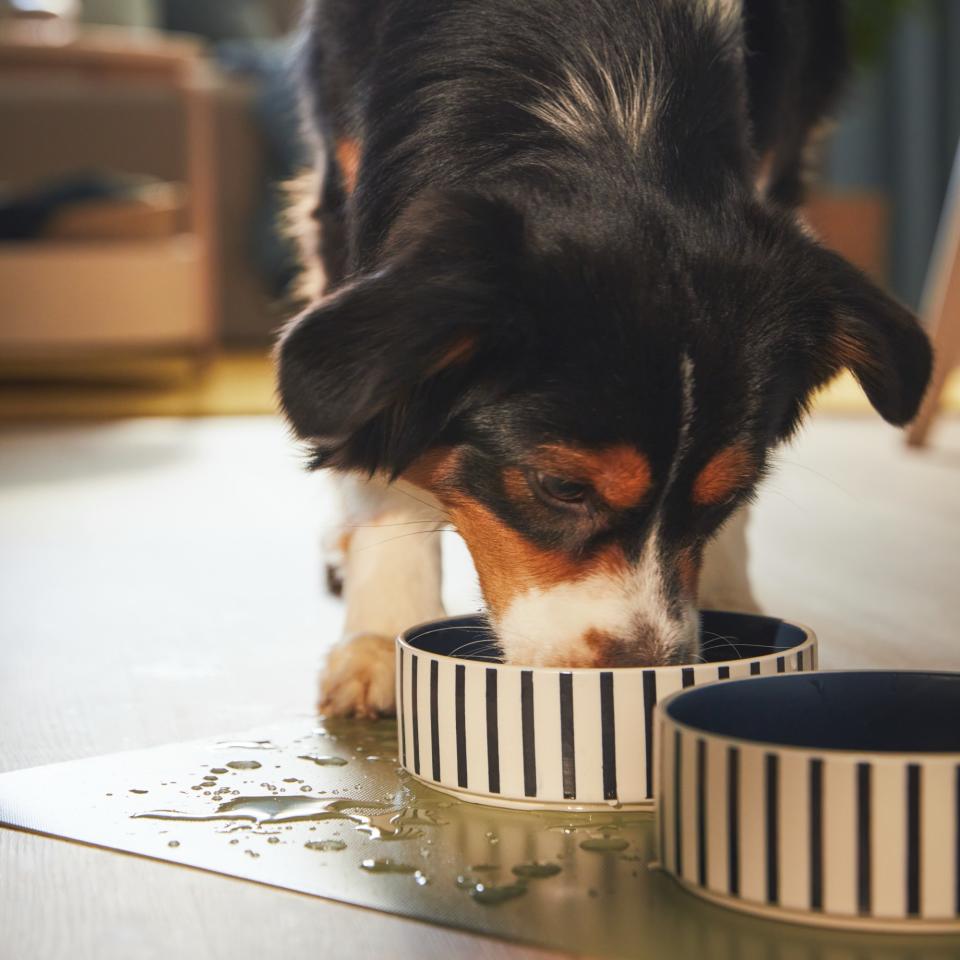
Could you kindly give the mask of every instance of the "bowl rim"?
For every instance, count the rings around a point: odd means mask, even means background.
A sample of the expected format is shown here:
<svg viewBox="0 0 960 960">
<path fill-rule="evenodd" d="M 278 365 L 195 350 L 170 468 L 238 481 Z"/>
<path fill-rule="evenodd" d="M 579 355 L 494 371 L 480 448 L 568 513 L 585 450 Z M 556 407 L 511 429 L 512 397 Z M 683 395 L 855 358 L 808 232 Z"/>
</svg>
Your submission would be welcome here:
<svg viewBox="0 0 960 960">
<path fill-rule="evenodd" d="M 408 635 L 432 624 L 445 623 L 456 625 L 458 621 L 476 619 L 477 613 L 464 614 L 428 620 L 409 627 L 396 636 L 395 647 L 404 650 L 409 654 L 431 658 L 443 662 L 488 667 L 510 672 L 533 671 L 595 676 L 602 672 L 612 671 L 621 674 L 642 674 L 650 671 L 667 674 L 681 671 L 688 668 L 718 667 L 755 662 L 775 662 L 777 658 L 793 654 L 802 649 L 818 646 L 817 636 L 811 628 L 796 621 L 757 613 L 721 610 L 706 608 L 697 613 L 723 613 L 745 617 L 777 620 L 784 625 L 800 630 L 804 636 L 797 644 L 783 651 L 705 663 L 692 663 L 628 667 L 565 667 L 499 663 L 434 653 L 416 647 L 407 640 Z M 723 682 L 739 682 L 739 680 L 723 680 Z M 760 677 L 741 678 L 755 680 Z M 665 697 L 662 703 L 666 703 L 669 697 Z"/>
<path fill-rule="evenodd" d="M 707 684 L 672 692 L 659 702 L 654 721 L 662 729 L 668 725 L 697 737 L 732 746 L 764 749 L 782 754 L 839 759 L 868 758 L 874 763 L 888 761 L 899 763 L 922 762 L 941 762 L 953 765 L 960 764 L 960 751 L 881 751 L 844 748 L 790 745 L 768 740 L 740 737 L 718 733 L 678 720 L 670 714 L 669 708 L 673 702 L 687 694 L 706 689 Z M 724 684 L 758 683 L 786 676 L 802 676 L 810 678 L 855 674 L 893 674 L 943 675 L 960 678 L 960 671 L 912 669 L 864 668 L 853 668 L 842 670 L 818 670 L 772 675 L 765 675 L 725 680 Z"/>
</svg>

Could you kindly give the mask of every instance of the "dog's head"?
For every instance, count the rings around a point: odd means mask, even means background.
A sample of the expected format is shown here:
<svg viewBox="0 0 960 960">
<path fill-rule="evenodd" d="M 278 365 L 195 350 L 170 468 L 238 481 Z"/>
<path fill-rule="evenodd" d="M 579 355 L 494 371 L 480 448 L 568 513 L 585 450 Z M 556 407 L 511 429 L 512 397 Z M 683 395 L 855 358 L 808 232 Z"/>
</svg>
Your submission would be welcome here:
<svg viewBox="0 0 960 960">
<path fill-rule="evenodd" d="M 893 424 L 909 422 L 918 408 L 930 371 L 930 348 L 914 317 L 839 257 L 807 239 L 790 219 L 745 198 L 733 212 L 712 216 L 662 205 L 593 219 L 580 211 L 531 221 L 506 201 L 450 194 L 419 201 L 396 223 L 377 271 L 355 277 L 289 325 L 278 348 L 282 404 L 298 435 L 315 445 L 317 465 L 406 478 L 435 495 L 467 542 L 506 658 L 513 662 L 577 666 L 669 663 L 689 659 L 697 642 L 695 604 L 703 548 L 733 511 L 751 497 L 775 445 L 796 430 L 813 392 L 845 367 L 853 372 L 880 415 Z"/>
</svg>

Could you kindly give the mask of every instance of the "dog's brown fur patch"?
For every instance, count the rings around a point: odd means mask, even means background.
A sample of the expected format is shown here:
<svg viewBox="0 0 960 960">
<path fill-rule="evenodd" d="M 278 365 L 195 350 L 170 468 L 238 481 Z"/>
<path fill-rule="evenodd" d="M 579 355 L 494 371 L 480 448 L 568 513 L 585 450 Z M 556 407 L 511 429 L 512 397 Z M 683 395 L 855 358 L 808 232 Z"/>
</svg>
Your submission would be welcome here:
<svg viewBox="0 0 960 960">
<path fill-rule="evenodd" d="M 585 559 L 575 560 L 561 550 L 543 548 L 532 543 L 489 510 L 486 506 L 462 494 L 446 502 L 452 520 L 469 547 L 486 600 L 494 614 L 504 612 L 513 598 L 532 588 L 547 589 L 562 583 L 572 583 L 601 572 L 624 572 L 628 566 L 627 558 L 619 547 L 612 546 Z"/>
<path fill-rule="evenodd" d="M 415 461 L 403 474 L 403 478 L 415 485 L 427 490 L 443 502 L 446 494 L 452 487 L 460 462 L 459 451 L 454 447 L 445 446 L 432 449 Z"/>
<path fill-rule="evenodd" d="M 630 564 L 620 546 L 611 546 L 584 559 L 573 559 L 565 551 L 539 547 L 493 513 L 488 507 L 456 488 L 454 483 L 460 457 L 455 448 L 438 448 L 425 455 L 405 472 L 404 479 L 429 491 L 438 499 L 469 547 L 487 603 L 494 614 L 505 611 L 514 597 L 534 587 L 545 589 L 566 582 L 575 582 L 600 572 L 624 572 Z M 509 467 L 504 473 L 504 487 L 515 500 L 533 499 L 523 471 Z"/>
<path fill-rule="evenodd" d="M 721 450 L 713 456 L 696 478 L 693 488 L 693 500 L 695 504 L 702 506 L 716 505 L 725 502 L 740 488 L 746 485 L 756 474 L 756 465 L 747 447 L 741 443 L 735 443 Z"/>
<path fill-rule="evenodd" d="M 639 505 L 647 494 L 652 482 L 652 475 L 649 461 L 643 453 L 630 445 L 622 444 L 596 450 L 592 450 L 557 444 L 541 446 L 536 452 L 535 460 L 537 467 L 547 473 L 554 473 L 572 480 L 589 483 L 609 505 L 617 509 L 627 509 Z"/>
<path fill-rule="evenodd" d="M 859 370 L 872 372 L 878 375 L 882 375 L 882 367 L 877 358 L 868 350 L 863 342 L 845 331 L 839 330 L 832 335 L 832 351 L 838 367 L 845 367 L 855 371 Z"/>
<path fill-rule="evenodd" d="M 335 147 L 336 158 L 345 191 L 350 195 L 354 192 L 357 180 L 360 158 L 360 141 L 355 138 L 344 138 L 337 141 Z"/>
<path fill-rule="evenodd" d="M 584 634 L 583 641 L 585 648 L 590 651 L 590 656 L 585 658 L 586 662 L 577 665 L 590 667 L 602 665 L 615 665 L 622 655 L 623 644 L 622 639 L 597 629 L 591 629 Z"/>
</svg>

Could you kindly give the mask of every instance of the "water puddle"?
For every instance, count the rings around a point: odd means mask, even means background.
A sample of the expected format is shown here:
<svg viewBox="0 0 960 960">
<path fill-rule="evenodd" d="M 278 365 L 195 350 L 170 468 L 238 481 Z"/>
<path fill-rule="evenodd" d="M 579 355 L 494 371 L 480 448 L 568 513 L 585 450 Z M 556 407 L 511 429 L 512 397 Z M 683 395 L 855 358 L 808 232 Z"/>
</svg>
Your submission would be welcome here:
<svg viewBox="0 0 960 960">
<path fill-rule="evenodd" d="M 360 864 L 360 868 L 366 872 L 376 874 L 410 875 L 418 885 L 422 886 L 429 883 L 429 878 L 418 868 L 414 866 L 384 858 L 385 859 L 364 859 Z"/>
<path fill-rule="evenodd" d="M 214 744 L 215 748 L 220 749 L 240 749 L 263 750 L 275 750 L 279 748 L 269 740 L 228 740 L 226 741 L 219 741 Z"/>
<path fill-rule="evenodd" d="M 618 865 L 618 876 L 636 876 L 648 854 L 632 827 L 649 824 L 651 818 L 637 811 L 547 811 L 515 820 L 510 812 L 491 816 L 470 806 L 422 789 L 402 771 L 394 775 L 395 736 L 381 729 L 331 725 L 292 739 L 279 736 L 280 748 L 271 740 L 224 740 L 216 743 L 217 749 L 238 751 L 210 759 L 223 766 L 193 765 L 187 778 L 162 790 L 145 778 L 144 787 L 117 791 L 117 797 L 149 794 L 132 818 L 167 822 L 149 828 L 169 835 L 154 839 L 161 846 L 190 848 L 189 832 L 175 823 L 212 822 L 211 832 L 230 835 L 219 843 L 234 845 L 237 859 L 260 858 L 277 868 L 302 848 L 321 855 L 348 852 L 344 857 L 311 858 L 321 874 L 331 878 L 337 870 L 362 872 L 408 878 L 364 881 L 392 896 L 412 881 L 420 887 L 432 883 L 447 897 L 457 896 L 450 884 L 475 903 L 492 908 L 529 895 L 521 911 L 576 891 L 583 898 L 601 895 L 589 887 L 578 867 L 616 860 L 633 861 Z M 310 771 L 303 761 L 319 767 L 346 768 L 341 773 Z M 535 839 L 548 841 L 541 850 Z"/>
<path fill-rule="evenodd" d="M 335 839 L 329 839 L 318 841 L 309 841 L 304 844 L 305 848 L 310 850 L 322 852 L 338 852 L 346 849 L 347 845 L 344 841 Z"/>
<path fill-rule="evenodd" d="M 530 862 L 516 865 L 512 868 L 512 873 L 516 876 L 523 879 L 542 879 L 555 876 L 562 871 L 562 867 L 554 863 L 548 863 Z"/>
<path fill-rule="evenodd" d="M 391 818 L 392 823 L 404 826 L 431 826 L 435 827 L 448 825 L 449 821 L 441 819 L 424 806 L 406 808 Z"/>
<path fill-rule="evenodd" d="M 345 766 L 349 761 L 343 758 L 330 755 L 331 756 L 307 754 L 309 755 L 301 755 L 297 758 L 309 761 L 319 766 Z"/>
<path fill-rule="evenodd" d="M 368 823 L 360 824 L 356 827 L 357 831 L 366 834 L 372 839 L 382 841 L 397 841 L 418 839 L 423 836 L 423 831 L 412 827 L 396 826 L 392 825 L 392 818 L 386 818 L 386 822 L 383 822 L 383 818 L 371 817 Z"/>
<path fill-rule="evenodd" d="M 600 837 L 592 837 L 582 841 L 579 845 L 581 849 L 592 852 L 621 852 L 629 847 L 629 841 L 616 837 L 602 836 Z"/>
<path fill-rule="evenodd" d="M 133 815 L 133 819 L 171 820 L 181 822 L 244 821 L 260 824 L 274 824 L 341 819 L 369 826 L 372 817 L 359 812 L 389 809 L 390 805 L 385 803 L 348 798 L 326 799 L 294 795 L 288 796 L 271 794 L 264 796 L 239 796 L 219 804 L 213 813 L 203 814 L 193 814 L 175 810 L 158 810 Z"/>
<path fill-rule="evenodd" d="M 462 889 L 468 890 L 471 897 L 475 902 L 488 906 L 497 906 L 526 894 L 528 889 L 525 883 L 501 884 L 503 885 L 490 884 L 481 881 L 470 883 L 467 878 L 458 878 L 457 885 Z M 461 884 L 461 880 L 467 881 Z"/>
</svg>

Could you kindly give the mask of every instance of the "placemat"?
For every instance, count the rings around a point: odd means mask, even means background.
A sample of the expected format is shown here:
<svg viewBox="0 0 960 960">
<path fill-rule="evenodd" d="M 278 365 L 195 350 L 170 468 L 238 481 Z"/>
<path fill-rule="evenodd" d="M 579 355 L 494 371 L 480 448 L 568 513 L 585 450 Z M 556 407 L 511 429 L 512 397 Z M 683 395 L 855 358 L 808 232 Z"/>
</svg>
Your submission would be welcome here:
<svg viewBox="0 0 960 960">
<path fill-rule="evenodd" d="M 915 938 L 834 933 L 750 918 L 698 901 L 650 866 L 654 858 L 652 816 L 637 812 L 581 813 L 512 812 L 458 801 L 424 787 L 397 768 L 395 724 L 300 720 L 246 733 L 17 771 L 0 776 L 0 824 L 155 858 L 495 937 L 595 956 L 714 960 L 945 960 L 960 957 L 960 937 Z"/>
</svg>

